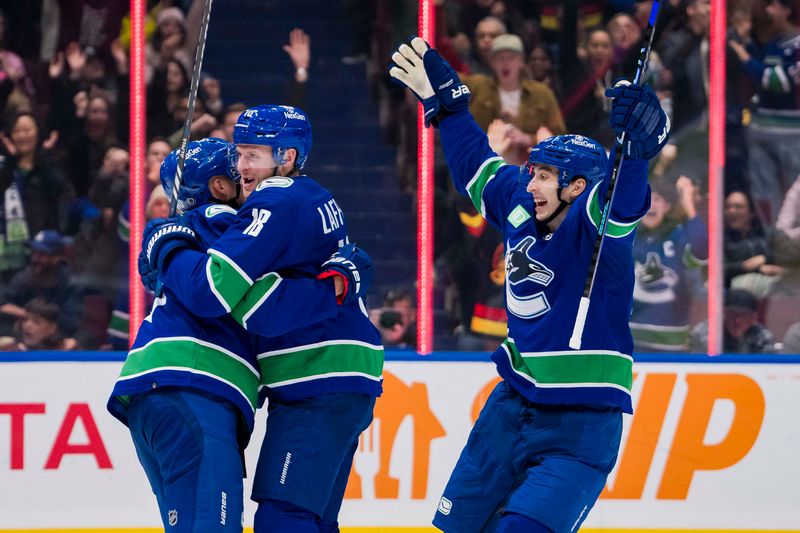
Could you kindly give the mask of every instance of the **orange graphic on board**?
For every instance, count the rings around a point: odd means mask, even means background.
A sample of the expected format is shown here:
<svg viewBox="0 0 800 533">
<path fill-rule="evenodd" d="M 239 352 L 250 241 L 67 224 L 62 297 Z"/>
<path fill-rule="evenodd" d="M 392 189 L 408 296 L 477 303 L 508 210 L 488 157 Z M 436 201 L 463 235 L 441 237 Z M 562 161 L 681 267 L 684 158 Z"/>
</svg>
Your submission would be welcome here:
<svg viewBox="0 0 800 533">
<path fill-rule="evenodd" d="M 389 372 L 384 371 L 383 394 L 376 402 L 373 424 L 362 434 L 354 459 L 344 498 L 356 499 L 373 497 L 383 499 L 396 499 L 399 495 L 399 479 L 391 476 L 389 467 L 398 432 L 405 419 L 410 416 L 413 427 L 413 456 L 411 478 L 411 499 L 426 499 L 427 491 L 431 441 L 446 435 L 444 429 L 430 408 L 426 384 L 415 382 L 408 385 Z"/>
<path fill-rule="evenodd" d="M 686 499 L 694 473 L 698 471 L 720 470 L 734 465 L 744 458 L 753 446 L 760 432 L 765 410 L 765 398 L 759 384 L 748 376 L 737 374 L 687 374 L 685 378 L 688 387 L 656 496 L 657 499 Z M 641 499 L 643 493 L 677 379 L 677 374 L 652 373 L 645 376 L 641 391 L 624 448 L 618 460 L 617 470 L 613 486 L 607 486 L 600 497 L 607 499 Z M 727 400 L 733 403 L 734 415 L 725 435 L 720 442 L 713 444 L 704 443 L 713 410 L 718 400 Z"/>
</svg>

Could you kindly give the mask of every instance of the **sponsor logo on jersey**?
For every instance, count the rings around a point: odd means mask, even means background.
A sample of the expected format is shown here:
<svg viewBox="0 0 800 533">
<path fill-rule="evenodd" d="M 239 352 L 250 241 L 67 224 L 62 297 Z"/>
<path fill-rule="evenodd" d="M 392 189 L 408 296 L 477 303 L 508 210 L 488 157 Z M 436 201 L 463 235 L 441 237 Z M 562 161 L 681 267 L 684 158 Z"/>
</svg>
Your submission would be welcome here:
<svg viewBox="0 0 800 533">
<path fill-rule="evenodd" d="M 174 509 L 172 509 L 168 511 L 168 525 L 173 526 L 177 525 L 178 521 L 178 511 Z"/>
<path fill-rule="evenodd" d="M 271 177 L 260 182 L 256 188 L 256 192 L 270 187 L 286 188 L 290 187 L 293 183 L 293 179 L 286 177 Z"/>
<path fill-rule="evenodd" d="M 442 496 L 439 502 L 438 507 L 438 511 L 444 515 L 449 515 L 452 509 L 452 502 L 448 499 L 446 497 Z"/>
</svg>

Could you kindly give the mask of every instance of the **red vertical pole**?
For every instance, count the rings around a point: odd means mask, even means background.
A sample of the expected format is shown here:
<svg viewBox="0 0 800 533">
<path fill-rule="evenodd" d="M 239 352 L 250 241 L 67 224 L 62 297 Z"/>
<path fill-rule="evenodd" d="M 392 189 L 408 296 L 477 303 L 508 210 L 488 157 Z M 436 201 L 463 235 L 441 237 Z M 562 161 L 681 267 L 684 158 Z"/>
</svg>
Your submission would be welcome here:
<svg viewBox="0 0 800 533">
<path fill-rule="evenodd" d="M 420 103 L 418 109 L 418 244 L 417 293 L 417 351 L 421 354 L 429 354 L 433 349 L 433 225 L 433 205 L 434 187 L 433 164 L 434 129 L 424 127 L 424 111 Z M 434 0 L 420 0 L 419 5 L 418 35 L 433 46 L 435 34 Z"/>
<path fill-rule="evenodd" d="M 709 328 L 708 355 L 716 355 L 722 353 L 722 314 L 724 305 L 723 278 L 723 224 L 722 217 L 723 209 L 725 154 L 725 88 L 726 66 L 725 56 L 726 50 L 726 0 L 712 0 L 711 9 L 709 59 L 710 70 L 709 77 L 709 267 L 708 294 L 708 322 Z"/>
<path fill-rule="evenodd" d="M 129 343 L 133 343 L 140 324 L 144 317 L 144 293 L 138 278 L 137 261 L 141 246 L 141 239 L 144 223 L 144 164 L 145 158 L 146 98 L 144 68 L 145 62 L 145 40 L 144 27 L 146 12 L 146 0 L 131 0 L 130 5 L 131 31 L 130 62 L 130 193 L 129 288 Z"/>
</svg>

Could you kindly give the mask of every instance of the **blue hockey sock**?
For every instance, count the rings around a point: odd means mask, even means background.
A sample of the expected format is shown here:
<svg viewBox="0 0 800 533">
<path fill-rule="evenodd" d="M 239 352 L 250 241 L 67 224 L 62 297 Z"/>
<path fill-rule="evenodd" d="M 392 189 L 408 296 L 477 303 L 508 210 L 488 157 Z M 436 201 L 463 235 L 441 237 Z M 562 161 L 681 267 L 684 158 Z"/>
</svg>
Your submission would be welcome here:
<svg viewBox="0 0 800 533">
<path fill-rule="evenodd" d="M 254 522 L 254 533 L 282 533 L 286 532 L 299 533 L 319 533 L 320 530 L 314 513 L 288 502 L 276 500 L 259 500 Z"/>
<path fill-rule="evenodd" d="M 552 530 L 548 528 L 539 522 L 529 517 L 514 513 L 508 513 L 503 515 L 499 522 L 496 533 L 552 533 Z"/>
</svg>

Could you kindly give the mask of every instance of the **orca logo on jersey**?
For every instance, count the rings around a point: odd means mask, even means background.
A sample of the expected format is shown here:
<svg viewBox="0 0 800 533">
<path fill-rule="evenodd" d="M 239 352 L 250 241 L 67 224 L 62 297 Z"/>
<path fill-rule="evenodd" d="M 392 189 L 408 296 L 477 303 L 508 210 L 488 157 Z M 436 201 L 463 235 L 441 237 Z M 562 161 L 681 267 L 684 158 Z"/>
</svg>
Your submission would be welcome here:
<svg viewBox="0 0 800 533">
<path fill-rule="evenodd" d="M 547 268 L 541 263 L 532 259 L 528 253 L 530 249 L 537 240 L 531 236 L 527 236 L 513 248 L 507 252 L 506 263 L 507 278 L 510 284 L 517 284 L 527 280 L 531 280 L 546 286 L 552 281 L 554 274 L 551 270 Z"/>
<path fill-rule="evenodd" d="M 531 236 L 527 236 L 513 247 L 507 242 L 506 263 L 506 300 L 508 312 L 521 318 L 532 318 L 542 315 L 550 310 L 550 306 L 546 296 L 543 291 L 536 292 L 532 294 L 517 294 L 513 287 L 529 281 L 546 286 L 554 279 L 554 273 L 544 265 L 530 257 L 530 249 L 537 240 Z M 530 284 L 516 289 L 528 293 Z"/>
</svg>

